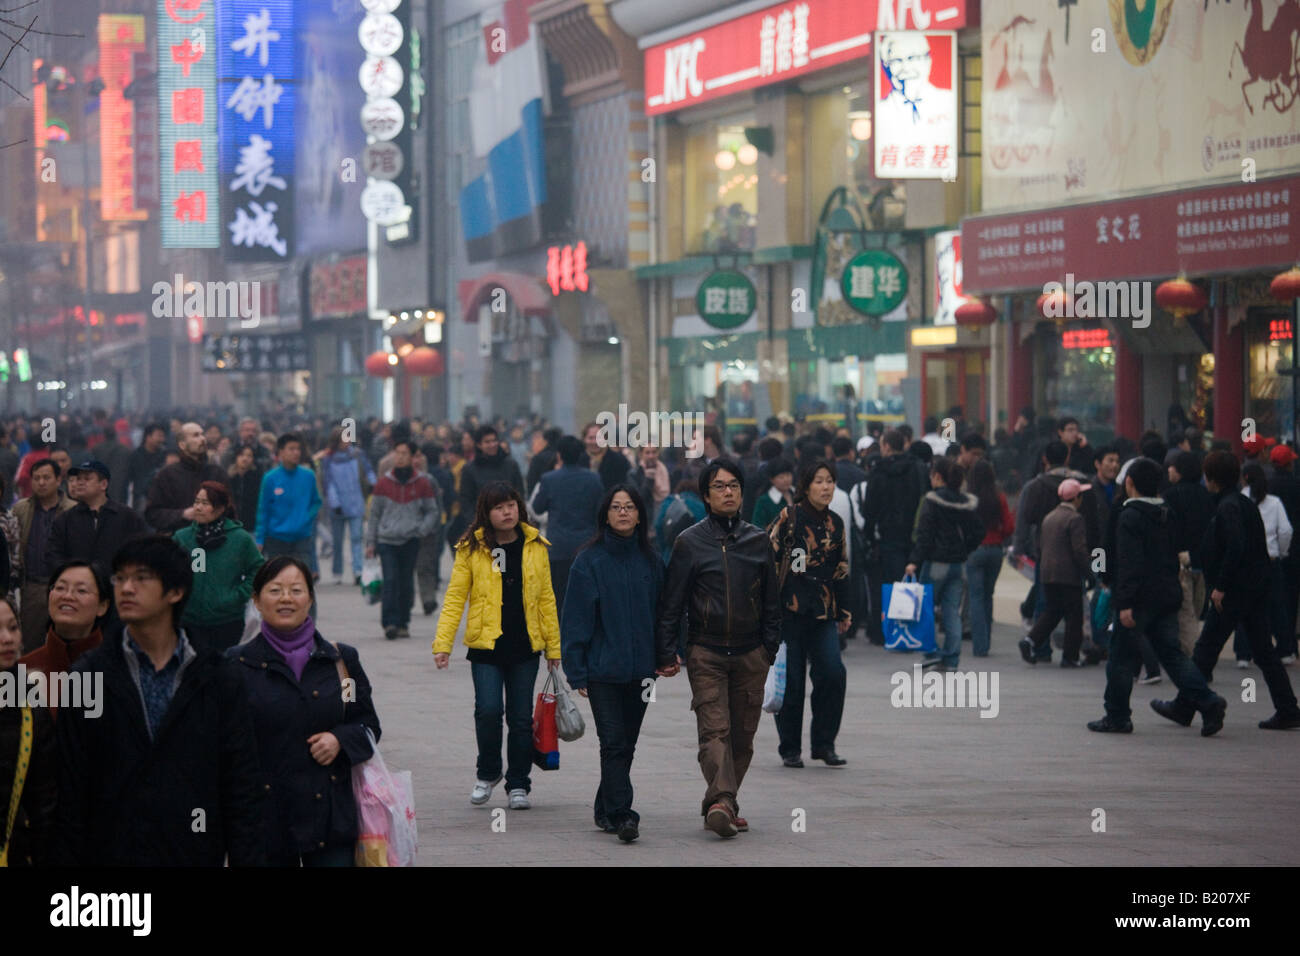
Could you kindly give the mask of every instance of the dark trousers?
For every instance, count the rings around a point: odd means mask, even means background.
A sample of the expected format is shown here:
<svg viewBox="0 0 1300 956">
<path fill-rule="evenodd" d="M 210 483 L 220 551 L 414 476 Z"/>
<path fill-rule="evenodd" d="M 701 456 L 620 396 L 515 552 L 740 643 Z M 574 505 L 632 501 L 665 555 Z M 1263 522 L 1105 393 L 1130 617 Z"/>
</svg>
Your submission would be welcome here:
<svg viewBox="0 0 1300 956">
<path fill-rule="evenodd" d="M 245 621 L 241 618 L 228 623 L 215 625 L 198 625 L 188 624 L 184 625 L 185 633 L 197 651 L 208 648 L 220 653 L 240 642 L 245 626 Z"/>
<path fill-rule="evenodd" d="M 1284 578 L 1283 559 L 1272 559 L 1270 563 L 1269 590 L 1267 598 L 1269 627 L 1274 638 L 1279 657 L 1295 653 L 1294 617 L 1288 613 L 1287 602 L 1288 587 Z M 1234 637 L 1234 656 L 1239 660 L 1251 660 L 1253 656 L 1251 652 L 1247 633 L 1242 625 L 1238 625 Z"/>
<path fill-rule="evenodd" d="M 812 687 L 811 754 L 816 755 L 833 752 L 842 717 L 847 681 L 835 621 L 815 619 L 808 615 L 785 613 L 782 622 L 782 639 L 786 647 L 786 685 L 783 706 L 774 716 L 779 738 L 779 752 L 782 757 L 798 757 L 801 753 L 806 671 L 811 664 Z"/>
<path fill-rule="evenodd" d="M 551 559 L 550 564 L 550 570 L 553 590 L 555 597 L 557 609 L 557 615 L 562 616 L 564 598 L 568 580 L 573 564 L 573 559 L 565 560 Z"/>
<path fill-rule="evenodd" d="M 627 819 L 639 822 L 639 814 L 632 808 L 633 792 L 630 770 L 643 719 L 648 705 L 641 682 L 607 683 L 591 681 L 588 686 L 588 697 L 600 744 L 600 758 L 601 776 L 593 807 L 595 820 L 617 827 Z"/>
<path fill-rule="evenodd" d="M 882 587 L 884 583 L 893 583 L 901 580 L 908 561 L 908 552 L 906 548 L 880 542 L 876 554 L 868 565 L 868 599 L 869 603 L 867 623 L 869 639 L 874 643 L 884 644 L 883 627 Z"/>
<path fill-rule="evenodd" d="M 1282 579 L 1284 608 L 1287 622 L 1283 634 L 1278 643 L 1278 652 L 1280 656 L 1297 656 L 1297 615 L 1300 611 L 1300 553 L 1280 559 L 1280 568 Z"/>
<path fill-rule="evenodd" d="M 381 621 L 382 627 L 408 627 L 410 620 L 411 609 L 414 599 L 414 573 L 421 542 L 419 538 L 412 538 L 398 545 L 378 543 L 377 549 L 382 566 Z"/>
<path fill-rule="evenodd" d="M 1262 672 L 1276 711 L 1289 716 L 1300 713 L 1286 670 L 1272 644 L 1268 629 L 1268 610 L 1265 595 L 1261 593 L 1232 603 L 1225 599 L 1221 612 L 1211 602 L 1206 609 L 1203 628 L 1194 648 L 1193 657 L 1196 666 L 1208 682 L 1224 645 L 1234 629 L 1241 625 L 1245 630 L 1253 659 Z M 1186 702 L 1181 691 L 1177 700 L 1180 705 Z"/>
<path fill-rule="evenodd" d="M 1057 625 L 1064 617 L 1065 625 L 1065 638 L 1063 656 L 1066 660 L 1077 661 L 1083 638 L 1083 590 L 1081 585 L 1039 583 L 1045 604 L 1044 611 L 1036 619 L 1028 636 L 1034 645 L 1034 657 L 1050 660 L 1050 635 Z"/>
<path fill-rule="evenodd" d="M 1182 651 L 1179 641 L 1178 610 L 1159 615 L 1135 615 L 1135 629 L 1124 628 L 1116 615 L 1106 668 L 1107 679 L 1104 702 L 1107 715 L 1116 720 L 1128 720 L 1131 715 L 1130 701 L 1133 682 L 1140 658 L 1139 638 L 1145 636 L 1168 674 L 1179 690 L 1179 700 L 1184 701 L 1188 709 L 1202 711 L 1216 698 L 1200 671 Z"/>
<path fill-rule="evenodd" d="M 539 663 L 539 655 L 531 655 L 523 661 L 506 667 L 472 660 L 471 669 L 475 692 L 474 715 L 478 750 L 477 779 L 495 782 L 502 774 L 502 716 L 507 726 L 506 749 L 506 784 L 508 789 L 531 790 L 530 769 L 532 764 L 533 742 L 532 713 L 533 695 Z"/>
<path fill-rule="evenodd" d="M 416 574 L 422 605 L 437 605 L 440 588 L 440 564 L 443 539 L 443 530 L 439 527 L 433 534 L 421 538 L 416 564 Z"/>
<path fill-rule="evenodd" d="M 347 867 L 355 867 L 355 846 L 351 844 L 328 847 L 283 860 L 276 861 L 275 865 L 282 867 L 326 868 Z"/>
</svg>

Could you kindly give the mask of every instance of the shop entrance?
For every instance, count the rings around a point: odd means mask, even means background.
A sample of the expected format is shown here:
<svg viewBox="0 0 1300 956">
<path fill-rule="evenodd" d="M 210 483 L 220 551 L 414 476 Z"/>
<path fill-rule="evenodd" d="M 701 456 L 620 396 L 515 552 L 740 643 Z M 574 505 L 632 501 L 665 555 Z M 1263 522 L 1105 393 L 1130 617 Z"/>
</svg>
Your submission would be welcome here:
<svg viewBox="0 0 1300 956">
<path fill-rule="evenodd" d="M 941 352 L 922 352 L 922 399 L 923 416 L 933 415 L 942 418 L 955 406 L 961 406 L 963 417 L 969 422 L 984 421 L 987 413 L 987 390 L 989 349 L 952 349 Z"/>
</svg>

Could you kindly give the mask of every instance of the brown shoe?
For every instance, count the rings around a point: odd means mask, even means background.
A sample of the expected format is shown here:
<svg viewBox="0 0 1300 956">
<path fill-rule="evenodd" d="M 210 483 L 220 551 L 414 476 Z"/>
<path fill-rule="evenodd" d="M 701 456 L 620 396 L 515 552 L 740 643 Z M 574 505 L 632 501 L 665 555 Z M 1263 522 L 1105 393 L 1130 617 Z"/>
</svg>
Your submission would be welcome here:
<svg viewBox="0 0 1300 956">
<path fill-rule="evenodd" d="M 749 827 L 747 822 L 744 818 L 737 815 L 734 818 L 734 822 L 736 827 L 739 832 L 748 832 Z"/>
<path fill-rule="evenodd" d="M 706 815 L 705 826 L 724 839 L 731 838 L 737 835 L 738 831 L 734 816 L 729 807 L 722 803 L 714 803 L 709 809 Z"/>
</svg>

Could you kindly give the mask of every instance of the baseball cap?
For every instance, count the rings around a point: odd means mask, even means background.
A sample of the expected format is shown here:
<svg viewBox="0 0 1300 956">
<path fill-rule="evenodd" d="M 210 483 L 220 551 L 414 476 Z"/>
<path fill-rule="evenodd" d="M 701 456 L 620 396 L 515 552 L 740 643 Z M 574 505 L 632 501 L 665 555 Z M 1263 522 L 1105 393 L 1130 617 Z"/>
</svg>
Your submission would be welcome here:
<svg viewBox="0 0 1300 956">
<path fill-rule="evenodd" d="M 1071 478 L 1067 478 L 1061 482 L 1057 489 L 1059 497 L 1064 501 L 1070 501 L 1076 498 L 1079 494 L 1090 489 L 1091 484 L 1082 484 L 1078 480 Z"/>
<path fill-rule="evenodd" d="M 103 463 L 97 460 L 87 460 L 76 466 L 70 468 L 68 472 L 69 476 L 74 476 L 81 473 L 94 471 L 106 480 L 110 480 L 111 477 L 109 468 Z"/>
<path fill-rule="evenodd" d="M 872 436 L 868 435 L 859 439 L 856 446 L 857 451 L 861 452 L 867 450 L 875 443 L 875 439 Z"/>
<path fill-rule="evenodd" d="M 1263 438 L 1254 434 L 1251 438 L 1243 440 L 1242 445 L 1244 450 L 1248 453 L 1253 455 L 1257 455 L 1264 451 L 1266 446 Z"/>
<path fill-rule="evenodd" d="M 1285 445 L 1278 445 L 1273 447 L 1270 453 L 1270 460 L 1273 465 L 1277 467 L 1287 467 L 1296 460 L 1297 456 L 1296 452 L 1289 446 Z"/>
</svg>

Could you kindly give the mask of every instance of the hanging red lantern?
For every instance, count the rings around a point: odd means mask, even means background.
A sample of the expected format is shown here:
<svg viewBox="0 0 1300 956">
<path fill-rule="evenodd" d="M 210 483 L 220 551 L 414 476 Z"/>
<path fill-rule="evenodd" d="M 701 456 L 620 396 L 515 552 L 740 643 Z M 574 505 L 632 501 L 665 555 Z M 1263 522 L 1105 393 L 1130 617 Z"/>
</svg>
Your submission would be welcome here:
<svg viewBox="0 0 1300 956">
<path fill-rule="evenodd" d="M 1202 288 L 1189 280 L 1181 272 L 1177 278 L 1161 283 L 1155 290 L 1156 304 L 1174 316 L 1176 325 L 1184 324 L 1187 316 L 1201 311 L 1208 305 L 1208 296 Z"/>
<path fill-rule="evenodd" d="M 1278 275 L 1270 282 L 1270 293 L 1277 300 L 1288 303 L 1300 296 L 1300 264 Z"/>
<path fill-rule="evenodd" d="M 395 376 L 396 366 L 399 360 L 395 354 L 380 350 L 372 353 L 365 359 L 364 366 L 367 373 L 373 377 L 386 378 Z"/>
<path fill-rule="evenodd" d="M 1056 321 L 1064 321 L 1070 318 L 1068 314 L 1071 297 L 1061 288 L 1040 295 L 1037 300 L 1037 308 L 1041 316 Z"/>
<path fill-rule="evenodd" d="M 403 366 L 409 374 L 422 377 L 438 376 L 444 373 L 444 361 L 440 352 L 425 345 L 414 349 L 405 356 Z"/>
<path fill-rule="evenodd" d="M 995 322 L 998 314 L 996 309 L 987 301 L 980 299 L 969 299 L 957 307 L 954 314 L 957 325 L 976 326 L 989 326 Z"/>
</svg>

